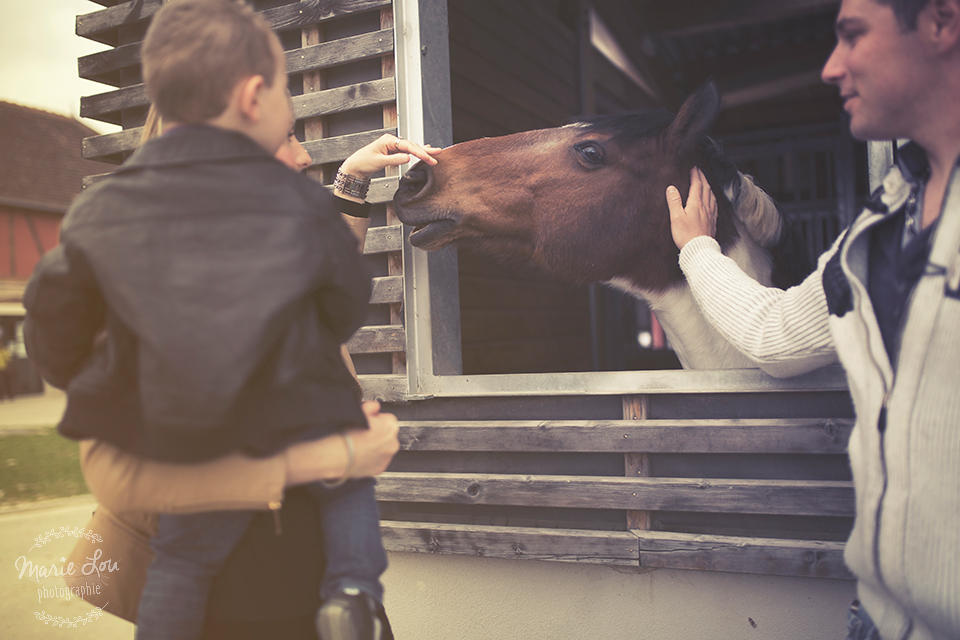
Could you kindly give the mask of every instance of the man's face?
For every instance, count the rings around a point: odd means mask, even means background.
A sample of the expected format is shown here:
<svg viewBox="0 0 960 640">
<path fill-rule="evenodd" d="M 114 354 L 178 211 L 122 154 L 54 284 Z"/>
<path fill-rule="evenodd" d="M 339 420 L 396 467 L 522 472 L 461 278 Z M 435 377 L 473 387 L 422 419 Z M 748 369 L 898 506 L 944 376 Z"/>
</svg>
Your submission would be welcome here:
<svg viewBox="0 0 960 640">
<path fill-rule="evenodd" d="M 907 137 L 921 124 L 924 89 L 930 81 L 929 64 L 917 31 L 903 32 L 891 8 L 870 0 L 843 0 L 836 24 L 838 42 L 822 72 L 823 81 L 838 86 L 845 109 L 850 116 L 851 133 L 860 140 L 884 140 Z"/>
</svg>

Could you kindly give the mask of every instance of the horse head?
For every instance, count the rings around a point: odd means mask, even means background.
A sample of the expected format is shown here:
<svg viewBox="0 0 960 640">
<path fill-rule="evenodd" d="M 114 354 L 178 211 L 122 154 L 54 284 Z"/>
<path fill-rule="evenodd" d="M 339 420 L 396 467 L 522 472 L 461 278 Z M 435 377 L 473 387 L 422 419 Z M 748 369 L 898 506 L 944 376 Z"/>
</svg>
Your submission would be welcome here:
<svg viewBox="0 0 960 640">
<path fill-rule="evenodd" d="M 731 205 L 722 188 L 738 177 L 733 165 L 723 160 L 715 144 L 705 135 L 719 113 L 719 95 L 714 84 L 709 82 L 685 102 L 675 118 L 666 110 L 654 109 L 593 119 L 563 127 L 464 142 L 444 150 L 436 167 L 420 163 L 407 171 L 393 200 L 401 222 L 414 227 L 409 239 L 414 246 L 432 251 L 452 243 L 471 244 L 498 258 L 530 261 L 549 274 L 574 282 L 602 282 L 626 277 L 645 289 L 662 290 L 682 280 L 671 235 L 664 191 L 672 183 L 685 194 L 689 187 L 689 170 L 694 165 L 702 167 L 719 201 L 718 240 L 725 247 L 737 237 Z"/>
<path fill-rule="evenodd" d="M 572 283 L 609 283 L 647 300 L 656 311 L 676 348 L 690 342 L 669 318 L 698 313 L 678 265 L 678 251 L 672 240 L 665 190 L 672 183 L 685 195 L 689 190 L 689 170 L 696 165 L 704 171 L 718 201 L 717 240 L 726 254 L 735 255 L 745 270 L 765 284 L 793 285 L 807 268 L 777 281 L 775 258 L 768 250 L 782 242 L 783 218 L 771 198 L 726 160 L 708 133 L 720 110 L 719 91 L 710 81 L 685 100 L 676 116 L 658 108 L 618 115 L 598 117 L 559 128 L 531 131 L 461 143 L 444 150 L 435 166 L 418 163 L 405 174 L 393 199 L 398 219 L 413 228 L 409 239 L 413 246 L 432 251 L 453 243 L 469 244 L 503 261 L 518 260 L 536 265 L 546 273 Z M 730 358 L 685 359 L 682 347 L 677 350 L 685 366 L 726 366 Z"/>
</svg>

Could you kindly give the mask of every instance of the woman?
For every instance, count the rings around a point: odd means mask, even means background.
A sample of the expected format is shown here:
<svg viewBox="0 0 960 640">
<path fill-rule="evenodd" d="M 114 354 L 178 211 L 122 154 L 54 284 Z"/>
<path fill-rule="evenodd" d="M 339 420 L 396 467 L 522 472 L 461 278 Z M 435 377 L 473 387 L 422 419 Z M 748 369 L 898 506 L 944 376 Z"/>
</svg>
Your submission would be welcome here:
<svg viewBox="0 0 960 640">
<path fill-rule="evenodd" d="M 171 465 L 139 459 L 101 441 L 81 442 L 81 464 L 87 483 L 102 505 L 88 527 L 105 538 L 102 548 L 112 544 L 114 553 L 125 554 L 127 573 L 112 590 L 107 586 L 98 604 L 126 619 L 134 620 L 150 552 L 146 542 L 156 529 L 156 513 L 186 513 L 224 509 L 261 510 L 212 590 L 205 637 L 273 637 L 314 638 L 313 615 L 316 610 L 323 557 L 319 542 L 319 521 L 314 502 L 293 487 L 318 480 L 339 480 L 350 469 L 349 478 L 374 476 L 384 471 L 398 448 L 396 417 L 380 413 L 378 402 L 363 404 L 370 428 L 348 432 L 354 451 L 353 463 L 340 435 L 297 444 L 270 458 L 254 459 L 235 454 L 199 465 Z M 386 135 L 351 155 L 339 169 L 346 179 L 340 178 L 334 191 L 346 219 L 362 245 L 369 222 L 361 190 L 349 188 L 369 182 L 369 176 L 387 167 L 405 163 L 416 157 L 433 165 L 440 150 Z M 277 159 L 300 172 L 313 162 L 291 130 L 287 142 L 277 151 Z M 159 134 L 160 124 L 152 109 L 144 128 L 145 139 Z M 83 539 L 70 559 L 82 559 L 95 551 Z M 391 637 L 384 613 L 380 612 L 387 631 L 383 637 Z M 352 363 L 344 347 L 344 358 L 352 370 Z M 104 548 L 104 557 L 112 555 Z"/>
</svg>

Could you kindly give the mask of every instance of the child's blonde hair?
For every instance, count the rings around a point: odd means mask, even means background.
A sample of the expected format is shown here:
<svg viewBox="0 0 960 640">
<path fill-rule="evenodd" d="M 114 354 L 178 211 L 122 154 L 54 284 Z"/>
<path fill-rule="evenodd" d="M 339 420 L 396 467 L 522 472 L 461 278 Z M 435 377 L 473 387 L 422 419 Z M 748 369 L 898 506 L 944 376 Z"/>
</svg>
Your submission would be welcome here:
<svg viewBox="0 0 960 640">
<path fill-rule="evenodd" d="M 262 76 L 268 87 L 273 85 L 279 62 L 274 51 L 280 50 L 279 41 L 265 20 L 244 3 L 233 0 L 172 0 L 161 8 L 153 18 L 142 46 L 141 54 L 144 79 L 149 98 L 165 121 L 188 124 L 197 124 L 209 121 L 225 112 L 230 95 L 239 81 L 252 76 Z"/>
</svg>

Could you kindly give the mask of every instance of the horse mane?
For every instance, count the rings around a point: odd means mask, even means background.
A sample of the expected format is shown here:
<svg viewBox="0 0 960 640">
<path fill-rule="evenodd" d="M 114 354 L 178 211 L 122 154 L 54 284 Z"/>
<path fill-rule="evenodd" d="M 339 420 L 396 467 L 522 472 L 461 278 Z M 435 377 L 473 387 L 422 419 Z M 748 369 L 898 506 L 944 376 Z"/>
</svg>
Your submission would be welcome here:
<svg viewBox="0 0 960 640">
<path fill-rule="evenodd" d="M 740 219 L 749 229 L 754 240 L 764 248 L 770 248 L 776 245 L 780 239 L 784 226 L 784 217 L 778 205 L 756 182 L 752 176 L 738 172 L 739 180 L 732 183 L 725 188 L 726 195 L 734 205 L 735 212 Z"/>
<path fill-rule="evenodd" d="M 572 124 L 576 126 L 582 126 L 588 131 L 609 133 L 612 139 L 627 145 L 634 144 L 642 140 L 657 136 L 665 130 L 673 120 L 675 116 L 664 108 L 650 108 L 620 114 L 592 115 L 582 117 Z"/>
</svg>

